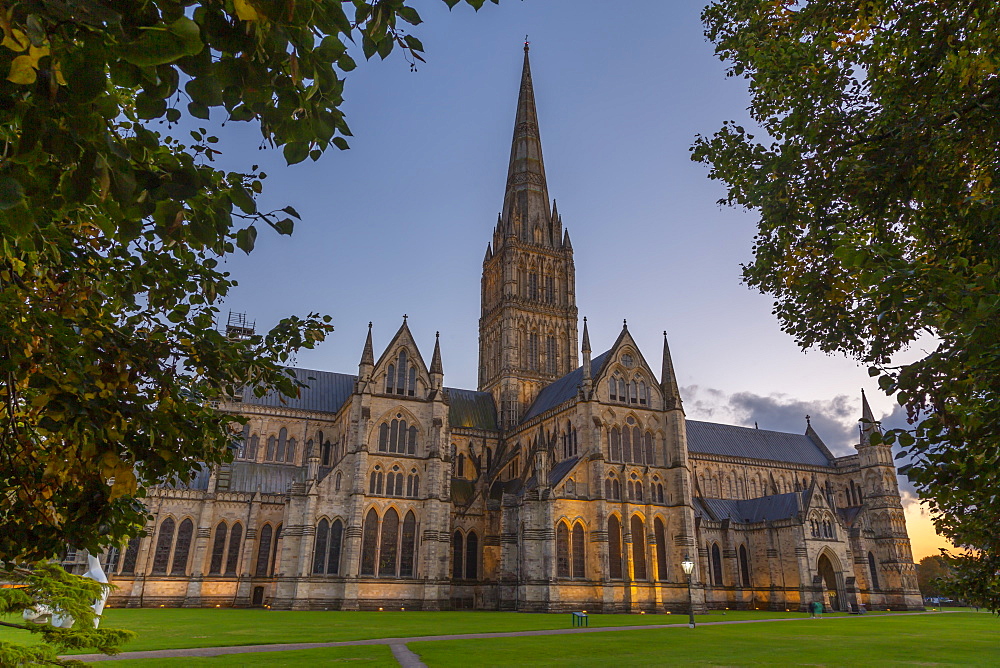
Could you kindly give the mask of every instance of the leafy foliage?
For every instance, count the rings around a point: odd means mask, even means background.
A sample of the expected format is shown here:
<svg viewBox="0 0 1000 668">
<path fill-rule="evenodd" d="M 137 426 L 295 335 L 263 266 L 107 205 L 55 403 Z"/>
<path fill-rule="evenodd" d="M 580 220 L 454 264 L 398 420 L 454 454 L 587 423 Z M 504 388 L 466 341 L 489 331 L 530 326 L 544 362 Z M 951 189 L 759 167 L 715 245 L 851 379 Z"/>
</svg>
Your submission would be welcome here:
<svg viewBox="0 0 1000 668">
<path fill-rule="evenodd" d="M 703 18 L 718 55 L 729 63 L 729 75 L 747 79 L 752 97 L 750 114 L 769 136 L 763 142 L 735 123 L 727 123 L 714 137 L 697 139 L 692 158 L 711 164 L 711 176 L 728 184 L 726 203 L 760 211 L 753 262 L 743 268 L 746 284 L 775 298 L 774 314 L 801 346 L 846 353 L 869 365 L 880 386 L 906 408 L 913 429 L 888 432 L 885 440 L 900 443 L 915 462 L 908 473 L 933 511 L 937 529 L 966 552 L 952 561 L 955 569 L 993 610 L 1000 610 L 1000 475 L 1000 225 L 996 179 L 1000 141 L 1000 5 L 982 0 L 718 0 L 705 9 Z M 918 342 L 933 349 L 914 363 L 893 365 L 892 360 Z"/>
<path fill-rule="evenodd" d="M 120 645 L 134 637 L 134 633 L 121 629 L 95 628 L 94 622 L 97 616 L 91 606 L 94 599 L 99 597 L 107 585 L 79 576 L 68 573 L 58 565 L 43 562 L 31 569 L 9 568 L 3 571 L 4 578 L 16 586 L 0 589 L 0 615 L 19 615 L 27 608 L 43 606 L 72 617 L 74 622 L 71 628 L 56 627 L 51 624 L 1 622 L 3 626 L 17 628 L 41 635 L 43 643 L 29 646 L 0 641 L 0 665 L 7 666 L 36 665 L 83 665 L 78 661 L 63 661 L 58 659 L 58 652 L 91 648 L 106 654 L 117 654 L 120 650 Z"/>
<path fill-rule="evenodd" d="M 345 74 L 356 67 L 346 45 L 358 39 L 366 58 L 402 49 L 411 63 L 421 59 L 422 44 L 401 27 L 420 23 L 419 13 L 399 0 L 3 0 L 0 9 L 0 391 L 0 560 L 44 560 L 67 544 L 94 551 L 134 534 L 144 524 L 143 487 L 172 478 L 187 479 L 197 462 L 226 462 L 234 435 L 233 418 L 214 409 L 214 402 L 238 397 L 246 386 L 261 394 L 271 387 L 293 397 L 298 389 L 282 367 L 297 349 L 312 347 L 331 331 L 329 316 L 288 317 L 264 335 L 230 339 L 215 330 L 221 302 L 235 283 L 219 264 L 230 253 L 253 250 L 260 226 L 288 235 L 299 217 L 293 207 L 259 211 L 256 200 L 266 176 L 255 167 L 245 174 L 216 169 L 217 139 L 198 129 L 185 142 L 152 129 L 154 121 L 172 125 L 185 117 L 256 123 L 267 146 L 280 147 L 288 164 L 317 159 L 330 145 L 345 150 L 350 131 L 340 110 Z M 484 0 L 466 0 L 477 9 Z"/>
</svg>

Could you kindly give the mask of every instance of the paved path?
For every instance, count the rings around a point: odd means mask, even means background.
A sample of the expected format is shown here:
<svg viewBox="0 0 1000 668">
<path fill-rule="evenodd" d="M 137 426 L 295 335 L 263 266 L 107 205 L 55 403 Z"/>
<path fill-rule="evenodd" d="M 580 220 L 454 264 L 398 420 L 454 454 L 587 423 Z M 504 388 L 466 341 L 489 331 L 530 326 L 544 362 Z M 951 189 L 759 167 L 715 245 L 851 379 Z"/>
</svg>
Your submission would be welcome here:
<svg viewBox="0 0 1000 668">
<path fill-rule="evenodd" d="M 126 652 L 113 656 L 101 654 L 75 655 L 64 657 L 89 662 L 111 661 L 129 659 L 150 659 L 194 657 L 211 657 L 230 654 L 256 653 L 364 645 L 388 645 L 396 659 L 403 668 L 427 668 L 416 654 L 405 645 L 413 642 L 557 635 L 687 627 L 688 623 L 675 623 L 606 627 L 571 628 L 484 633 L 408 637 L 404 638 L 381 638 L 334 642 L 295 643 L 136 651 Z M 698 622 L 698 626 L 745 624 L 782 621 L 789 622 L 809 620 L 805 616 L 770 619 L 763 619 Z M 878 614 L 877 617 L 901 615 L 947 614 L 953 611 Z M 852 618 L 848 616 L 823 618 L 834 620 Z"/>
</svg>

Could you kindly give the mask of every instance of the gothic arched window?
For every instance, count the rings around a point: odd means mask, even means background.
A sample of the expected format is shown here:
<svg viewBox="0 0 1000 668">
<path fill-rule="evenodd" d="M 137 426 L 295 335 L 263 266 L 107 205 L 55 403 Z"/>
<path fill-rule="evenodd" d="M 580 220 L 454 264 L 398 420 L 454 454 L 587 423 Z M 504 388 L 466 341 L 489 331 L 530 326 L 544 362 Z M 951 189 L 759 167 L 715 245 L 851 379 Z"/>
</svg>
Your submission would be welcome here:
<svg viewBox="0 0 1000 668">
<path fill-rule="evenodd" d="M 325 569 L 327 554 L 327 544 L 329 529 L 329 524 L 326 519 L 322 519 L 317 526 L 316 532 L 314 549 L 313 570 L 313 574 L 323 574 Z"/>
<path fill-rule="evenodd" d="M 230 531 L 225 575 L 236 575 L 239 564 L 240 551 L 243 529 L 241 523 L 234 523 Z"/>
<path fill-rule="evenodd" d="M 466 536 L 466 546 L 465 575 L 466 579 L 474 580 L 478 578 L 478 537 L 476 531 L 470 531 Z"/>
<path fill-rule="evenodd" d="M 741 577 L 741 587 L 751 587 L 750 572 L 748 554 L 745 546 L 741 544 L 739 552 L 739 561 Z"/>
<path fill-rule="evenodd" d="M 419 496 L 419 476 L 417 473 L 416 469 L 411 469 L 410 473 L 407 477 L 407 481 L 406 496 L 412 498 Z"/>
<path fill-rule="evenodd" d="M 387 369 L 385 387 L 385 391 L 388 395 L 394 393 L 396 371 L 394 366 L 396 365 L 390 364 Z"/>
<path fill-rule="evenodd" d="M 378 573 L 378 577 L 395 577 L 398 573 L 398 549 L 399 517 L 397 511 L 391 507 L 384 515 L 382 521 Z"/>
<path fill-rule="evenodd" d="M 644 525 L 642 519 L 637 515 L 633 515 L 631 519 L 630 525 L 632 537 L 632 555 L 634 580 L 643 580 L 647 579 L 646 561 L 646 543 Z"/>
<path fill-rule="evenodd" d="M 632 433 L 630 427 L 625 427 L 622 431 L 622 451 L 623 449 L 622 461 L 627 462 L 635 461 L 633 459 L 631 443 L 632 439 Z"/>
<path fill-rule="evenodd" d="M 338 574 L 341 554 L 343 534 L 343 524 L 339 518 L 331 524 L 330 535 L 329 555 L 328 556 L 326 573 L 330 575 Z"/>
<path fill-rule="evenodd" d="M 400 395 L 405 394 L 405 390 L 407 365 L 407 354 L 405 349 L 400 351 L 398 356 L 397 371 L 396 394 Z"/>
<path fill-rule="evenodd" d="M 617 388 L 617 379 L 613 377 L 609 379 L 608 383 L 609 385 L 609 401 L 618 401 Z"/>
<path fill-rule="evenodd" d="M 721 554 L 720 549 L 717 543 L 713 543 L 711 549 L 711 558 L 713 585 L 718 586 L 724 586 Z"/>
<path fill-rule="evenodd" d="M 170 554 L 174 539 L 175 523 L 172 517 L 168 517 L 161 523 L 154 553 L 151 574 L 166 574 L 168 567 Z"/>
<path fill-rule="evenodd" d="M 640 381 L 638 394 L 639 400 L 640 405 L 647 405 L 648 401 L 647 400 L 648 395 L 646 385 L 644 381 Z"/>
<path fill-rule="evenodd" d="M 650 463 L 645 461 L 643 450 L 641 429 L 637 426 L 634 426 L 632 429 L 633 452 L 634 462 L 639 464 Z"/>
<path fill-rule="evenodd" d="M 259 437 L 257 434 L 253 434 L 248 441 L 245 456 L 246 459 L 252 461 L 256 459 L 259 443 Z"/>
<path fill-rule="evenodd" d="M 225 521 L 221 521 L 216 527 L 212 550 L 209 574 L 221 574 L 223 562 L 225 554 L 225 546 L 228 527 Z"/>
<path fill-rule="evenodd" d="M 643 441 L 645 453 L 645 461 L 646 465 L 653 466 L 655 465 L 654 460 L 654 455 L 653 436 L 651 432 L 647 431 L 643 437 Z"/>
<path fill-rule="evenodd" d="M 285 463 L 294 463 L 295 458 L 296 448 L 297 442 L 295 438 L 289 438 L 288 441 L 285 457 Z"/>
<path fill-rule="evenodd" d="M 138 557 L 140 538 L 136 537 L 130 539 L 127 545 L 122 562 L 121 570 L 121 574 L 134 574 Z"/>
<path fill-rule="evenodd" d="M 374 495 L 381 495 L 383 491 L 383 481 L 384 475 L 379 465 L 376 465 L 370 474 L 369 494 Z"/>
<path fill-rule="evenodd" d="M 465 458 L 464 454 L 460 453 L 457 457 L 456 476 L 460 478 L 464 478 Z"/>
<path fill-rule="evenodd" d="M 609 578 L 615 580 L 621 580 L 623 576 L 622 565 L 622 534 L 620 521 L 616 515 L 612 515 L 608 520 L 609 562 Z"/>
<path fill-rule="evenodd" d="M 191 519 L 186 519 L 179 525 L 172 563 L 171 572 L 172 575 L 186 575 L 187 571 L 188 560 L 193 534 L 193 523 Z"/>
<path fill-rule="evenodd" d="M 287 428 L 282 427 L 279 431 L 277 446 L 275 453 L 274 460 L 280 462 L 285 460 L 285 450 L 287 442 Z"/>
<path fill-rule="evenodd" d="M 557 577 L 570 578 L 570 544 L 569 531 L 565 522 L 559 522 L 556 531 L 556 539 L 557 573 Z"/>
<path fill-rule="evenodd" d="M 378 515 L 375 509 L 371 508 L 364 519 L 362 542 L 362 554 L 360 575 L 375 576 L 376 557 L 378 538 Z"/>
<path fill-rule="evenodd" d="M 572 537 L 572 577 L 577 578 L 585 578 L 585 550 L 584 529 L 582 523 L 578 522 L 574 525 Z"/>
<path fill-rule="evenodd" d="M 654 521 L 654 537 L 656 542 L 657 564 L 657 579 L 664 581 L 667 579 L 667 547 L 665 535 L 665 528 L 662 519 L 658 517 Z"/>
<path fill-rule="evenodd" d="M 414 577 L 414 568 L 416 548 L 416 521 L 413 511 L 408 511 L 404 519 L 402 527 L 400 550 L 400 577 Z"/>
<path fill-rule="evenodd" d="M 621 433 L 618 427 L 616 426 L 610 430 L 610 460 L 617 462 L 622 461 Z"/>
<path fill-rule="evenodd" d="M 260 531 L 258 542 L 257 556 L 254 573 L 258 577 L 263 577 L 267 576 L 273 531 L 271 524 L 264 524 Z M 321 533 L 318 530 L 317 534 Z"/>
<path fill-rule="evenodd" d="M 275 450 L 276 444 L 276 439 L 273 435 L 268 437 L 266 450 L 265 455 L 265 461 L 272 461 L 274 457 Z"/>
<path fill-rule="evenodd" d="M 546 371 L 551 374 L 555 374 L 557 372 L 558 364 L 557 345 L 555 337 L 549 335 L 546 339 Z"/>
</svg>

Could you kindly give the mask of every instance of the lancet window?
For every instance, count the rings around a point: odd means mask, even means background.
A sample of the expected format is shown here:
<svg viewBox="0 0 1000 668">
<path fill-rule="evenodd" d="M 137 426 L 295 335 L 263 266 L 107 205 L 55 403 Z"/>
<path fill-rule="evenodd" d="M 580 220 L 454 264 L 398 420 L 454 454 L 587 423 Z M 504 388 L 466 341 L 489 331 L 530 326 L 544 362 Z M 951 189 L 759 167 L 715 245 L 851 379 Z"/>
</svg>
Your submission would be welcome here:
<svg viewBox="0 0 1000 668">
<path fill-rule="evenodd" d="M 654 521 L 654 536 L 656 543 L 657 579 L 662 581 L 667 580 L 668 575 L 667 568 L 667 546 L 664 522 L 658 516 Z"/>
<path fill-rule="evenodd" d="M 407 454 L 412 455 L 416 453 L 418 437 L 418 428 L 414 425 L 408 425 L 402 414 L 398 412 L 392 420 L 381 423 L 379 427 L 378 451 L 399 454 Z"/>
<path fill-rule="evenodd" d="M 583 526 L 581 522 L 575 523 L 571 532 L 566 521 L 561 521 L 557 526 L 556 532 L 557 550 L 557 577 L 568 578 L 585 578 L 585 543 Z"/>
<path fill-rule="evenodd" d="M 385 384 L 385 393 L 409 396 L 415 396 L 417 381 L 416 367 L 408 359 L 407 351 L 403 349 L 399 353 L 394 363 L 389 365 L 387 369 Z"/>
<path fill-rule="evenodd" d="M 556 339 L 553 335 L 546 337 L 546 348 L 545 352 L 546 358 L 546 372 L 552 374 L 556 373 L 558 368 L 558 352 Z"/>
<path fill-rule="evenodd" d="M 578 454 L 577 431 L 571 422 L 567 421 L 565 431 L 561 434 L 562 444 L 563 458 L 567 458 L 575 456 Z"/>
<path fill-rule="evenodd" d="M 362 532 L 362 548 L 361 575 L 388 578 L 400 577 L 410 578 L 415 576 L 414 566 L 417 546 L 416 521 L 413 511 L 408 511 L 401 524 L 398 512 L 393 508 L 388 509 L 380 520 L 377 512 L 373 507 L 366 515 Z"/>
<path fill-rule="evenodd" d="M 642 465 L 654 465 L 653 458 L 654 453 L 652 433 L 647 431 L 644 435 L 633 417 L 629 416 L 626 420 L 626 425 L 622 427 L 613 426 L 609 433 L 609 440 L 610 460 L 616 462 L 634 463 Z"/>
<path fill-rule="evenodd" d="M 479 547 L 478 536 L 474 530 L 464 534 L 461 530 L 455 530 L 452 539 L 452 579 L 460 579 L 473 580 L 478 579 Z"/>
<path fill-rule="evenodd" d="M 635 580 L 647 580 L 646 557 L 646 540 L 644 524 L 642 518 L 638 515 L 633 515 L 630 522 L 630 526 L 632 538 L 632 548 L 633 576 Z"/>
<path fill-rule="evenodd" d="M 619 580 L 623 578 L 622 558 L 622 537 L 621 524 L 617 515 L 612 515 L 608 520 L 608 533 L 609 549 L 608 553 L 609 573 L 609 578 L 615 580 Z"/>
</svg>

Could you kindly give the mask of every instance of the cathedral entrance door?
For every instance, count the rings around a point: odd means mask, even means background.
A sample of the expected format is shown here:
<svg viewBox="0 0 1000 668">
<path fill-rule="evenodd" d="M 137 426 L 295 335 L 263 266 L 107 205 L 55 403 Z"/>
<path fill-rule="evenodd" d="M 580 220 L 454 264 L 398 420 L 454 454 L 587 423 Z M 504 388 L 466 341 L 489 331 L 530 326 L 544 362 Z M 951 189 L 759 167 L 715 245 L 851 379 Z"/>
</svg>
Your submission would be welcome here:
<svg viewBox="0 0 1000 668">
<path fill-rule="evenodd" d="M 828 556 L 824 554 L 820 556 L 818 563 L 818 571 L 822 579 L 829 600 L 830 608 L 835 611 L 840 611 L 840 603 L 838 594 L 836 573 Z"/>
</svg>

